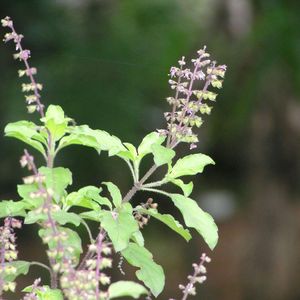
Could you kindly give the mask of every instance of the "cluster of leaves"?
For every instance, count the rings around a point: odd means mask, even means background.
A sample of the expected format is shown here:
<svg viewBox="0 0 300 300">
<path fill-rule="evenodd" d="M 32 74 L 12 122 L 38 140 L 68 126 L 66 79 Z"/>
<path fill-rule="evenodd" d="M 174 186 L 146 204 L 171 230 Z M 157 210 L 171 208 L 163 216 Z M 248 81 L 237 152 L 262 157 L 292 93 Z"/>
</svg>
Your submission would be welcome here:
<svg viewBox="0 0 300 300">
<path fill-rule="evenodd" d="M 8 124 L 5 128 L 5 135 L 20 140 L 39 152 L 45 159 L 45 166 L 36 167 L 33 157 L 26 150 L 21 160 L 21 165 L 33 173 L 23 179 L 24 183 L 17 186 L 19 200 L 1 200 L 0 205 L 0 218 L 13 217 L 24 217 L 24 224 L 38 224 L 40 228 L 38 233 L 42 240 L 48 247 L 49 267 L 51 278 L 51 286 L 33 286 L 25 288 L 23 292 L 34 293 L 37 299 L 63 299 L 63 295 L 69 295 L 69 290 L 64 289 L 69 278 L 80 279 L 83 275 L 87 281 L 91 278 L 89 288 L 95 288 L 94 296 L 85 299 L 112 299 L 124 296 L 138 298 L 143 294 L 158 296 L 164 288 L 165 278 L 163 268 L 153 260 L 152 254 L 146 249 L 140 220 L 137 216 L 143 219 L 156 218 L 188 242 L 191 238 L 191 232 L 171 215 L 160 213 L 156 205 L 138 205 L 133 207 L 130 201 L 137 191 L 148 191 L 162 194 L 168 197 L 182 214 L 186 227 L 194 229 L 200 234 L 211 249 L 216 246 L 218 239 L 218 230 L 213 218 L 199 207 L 196 201 L 189 197 L 193 189 L 193 182 L 185 183 L 181 177 L 196 175 L 203 172 L 205 166 L 215 163 L 210 157 L 201 153 L 191 154 L 177 159 L 173 144 L 168 143 L 168 137 L 160 132 L 153 132 L 145 136 L 138 147 L 122 141 L 117 137 L 102 130 L 92 129 L 87 125 L 76 125 L 71 118 L 67 117 L 60 106 L 50 105 L 45 112 L 40 102 L 39 90 L 28 65 L 28 56 L 25 56 L 10 19 L 6 18 L 2 22 L 3 26 L 12 28 L 14 40 L 20 52 L 16 58 L 24 61 L 27 69 L 23 72 L 31 81 L 30 88 L 37 93 L 32 104 L 36 107 L 29 112 L 37 111 L 41 114 L 40 122 L 36 124 L 30 121 L 20 121 Z M 99 154 L 103 151 L 107 151 L 109 157 L 116 156 L 125 161 L 132 176 L 133 186 L 125 196 L 114 182 L 103 182 L 98 186 L 86 186 L 76 191 L 69 190 L 72 183 L 72 174 L 69 169 L 55 166 L 55 157 L 63 149 L 72 145 L 79 145 L 95 149 Z M 121 281 L 110 284 L 110 280 L 102 270 L 111 264 L 102 257 L 110 251 L 103 251 L 107 243 L 131 265 L 137 268 L 136 276 L 146 287 L 133 282 Z M 16 261 L 6 263 L 14 265 L 14 274 L 9 276 L 12 281 L 20 274 L 26 274 L 33 262 Z M 75 228 L 82 225 L 86 228 L 90 238 L 90 245 L 84 256 L 81 238 Z M 148 155 L 152 155 L 153 167 L 141 177 L 140 166 L 142 161 Z M 166 172 L 161 180 L 153 182 L 149 181 L 150 176 L 161 166 Z M 88 225 L 90 221 L 98 223 L 99 231 L 95 240 Z M 170 193 L 163 188 L 168 183 L 178 186 L 182 193 Z M 110 285 L 103 294 L 99 292 L 100 286 Z M 59 280 L 62 290 L 57 288 Z"/>
</svg>

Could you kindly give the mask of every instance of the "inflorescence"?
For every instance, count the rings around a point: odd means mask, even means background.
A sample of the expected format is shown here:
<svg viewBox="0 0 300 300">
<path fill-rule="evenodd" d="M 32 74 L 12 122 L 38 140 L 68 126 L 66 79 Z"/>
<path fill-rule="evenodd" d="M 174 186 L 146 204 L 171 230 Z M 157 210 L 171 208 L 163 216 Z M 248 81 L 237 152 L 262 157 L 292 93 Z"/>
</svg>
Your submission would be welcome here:
<svg viewBox="0 0 300 300">
<path fill-rule="evenodd" d="M 12 31 L 5 34 L 4 38 L 4 42 L 12 41 L 15 43 L 17 52 L 13 55 L 14 59 L 18 59 L 24 62 L 26 68 L 18 71 L 19 78 L 20 77 L 26 76 L 30 79 L 30 83 L 22 83 L 22 91 L 27 93 L 28 92 L 25 96 L 27 107 L 28 112 L 31 113 L 38 111 L 43 118 L 44 116 L 44 106 L 39 99 L 41 98 L 40 93 L 43 87 L 42 84 L 36 82 L 34 76 L 37 72 L 37 69 L 29 66 L 29 60 L 31 56 L 31 52 L 27 49 L 23 49 L 21 42 L 24 37 L 22 34 L 18 34 L 15 30 L 13 22 L 10 17 L 6 17 L 0 21 L 3 27 L 7 27 Z"/>
<path fill-rule="evenodd" d="M 203 122 L 201 115 L 210 113 L 213 108 L 203 101 L 207 100 L 216 101 L 217 94 L 209 90 L 209 87 L 222 88 L 223 79 L 225 75 L 226 69 L 226 65 L 217 65 L 216 62 L 209 59 L 210 54 L 206 52 L 206 46 L 202 49 L 197 51 L 198 57 L 191 60 L 194 69 L 185 68 L 186 62 L 184 57 L 178 61 L 180 67 L 171 67 L 169 76 L 170 76 L 169 82 L 171 89 L 175 91 L 175 97 L 167 97 L 167 101 L 172 107 L 172 112 L 165 112 L 165 118 L 167 121 L 167 130 L 160 130 L 161 133 L 168 136 L 168 146 L 172 148 L 181 142 L 191 143 L 190 148 L 195 148 L 198 141 L 198 137 L 193 131 L 193 127 L 200 127 Z M 195 87 L 197 82 L 203 82 L 203 87 L 199 89 Z"/>
<path fill-rule="evenodd" d="M 187 285 L 185 286 L 181 284 L 179 286 L 183 293 L 183 297 L 182 300 L 186 300 L 187 299 L 189 295 L 195 296 L 196 294 L 196 290 L 195 286 L 197 283 L 202 284 L 206 281 L 207 277 L 206 275 L 207 271 L 205 265 L 203 264 L 211 262 L 211 259 L 204 253 L 203 253 L 200 258 L 200 263 L 198 264 L 194 263 L 193 265 L 194 271 L 193 275 L 190 275 L 187 277 L 189 281 Z"/>
<path fill-rule="evenodd" d="M 2 293 L 6 291 L 10 291 L 15 292 L 16 283 L 12 281 L 6 279 L 6 277 L 12 274 L 15 274 L 17 270 L 11 263 L 11 262 L 16 260 L 18 255 L 18 251 L 16 249 L 16 237 L 14 231 L 17 228 L 21 228 L 21 222 L 15 218 L 7 217 L 4 221 L 4 225 L 0 227 L 0 299 L 2 294 Z"/>
<path fill-rule="evenodd" d="M 69 299 L 79 300 L 83 299 L 90 300 L 98 299 L 103 300 L 108 298 L 107 291 L 100 290 L 100 286 L 106 286 L 110 284 L 110 277 L 103 272 L 104 269 L 112 267 L 112 259 L 106 256 L 111 256 L 112 250 L 110 244 L 105 241 L 106 235 L 101 229 L 100 232 L 95 243 L 89 246 L 87 255 L 79 267 L 75 269 L 70 266 L 61 277 L 61 285 L 64 291 L 65 296 Z"/>
</svg>

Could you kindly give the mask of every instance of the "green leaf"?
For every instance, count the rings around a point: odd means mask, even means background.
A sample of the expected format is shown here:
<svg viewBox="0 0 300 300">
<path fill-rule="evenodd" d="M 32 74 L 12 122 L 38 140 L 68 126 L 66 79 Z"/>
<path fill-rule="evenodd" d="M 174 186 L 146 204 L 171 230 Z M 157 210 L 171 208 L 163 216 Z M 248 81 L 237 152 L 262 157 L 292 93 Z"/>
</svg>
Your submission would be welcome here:
<svg viewBox="0 0 300 300">
<path fill-rule="evenodd" d="M 69 194 L 65 197 L 64 204 L 66 206 L 62 207 L 66 210 L 68 210 L 72 207 L 76 206 L 91 209 L 95 209 L 96 211 L 99 207 L 100 206 L 96 203 L 90 198 L 86 197 L 86 196 L 81 194 L 78 192 L 73 192 Z"/>
<path fill-rule="evenodd" d="M 122 197 L 121 193 L 119 189 L 116 185 L 111 182 L 101 182 L 105 185 L 106 185 L 112 198 L 114 204 L 116 208 L 119 208 L 121 206 L 122 202 Z"/>
<path fill-rule="evenodd" d="M 44 221 L 48 219 L 47 214 L 43 213 L 38 213 L 35 211 L 29 211 L 24 220 L 24 224 L 32 224 L 36 223 L 40 221 Z"/>
<path fill-rule="evenodd" d="M 155 144 L 158 145 L 159 145 L 163 143 L 165 139 L 165 137 L 160 135 L 158 132 L 153 132 L 145 136 L 138 148 L 138 153 L 139 159 L 141 159 L 146 155 L 152 152 L 151 146 Z"/>
<path fill-rule="evenodd" d="M 186 184 L 180 179 L 174 179 L 169 182 L 171 182 L 181 188 L 184 194 L 184 196 L 188 197 L 192 192 L 193 188 L 193 183 L 192 181 L 187 184 Z"/>
<path fill-rule="evenodd" d="M 135 160 L 137 156 L 137 151 L 134 145 L 130 143 L 126 142 L 128 143 L 124 143 L 124 144 L 129 151 L 130 154 L 132 158 L 132 160 Z"/>
<path fill-rule="evenodd" d="M 126 145 L 127 150 L 119 152 L 117 155 L 117 156 L 126 160 L 130 160 L 135 161 L 137 157 L 137 151 L 135 147 L 135 146 L 130 143 L 124 143 L 125 147 Z"/>
<path fill-rule="evenodd" d="M 60 141 L 58 148 L 61 149 L 67 146 L 72 145 L 81 145 L 91 147 L 97 150 L 99 154 L 101 150 L 109 152 L 109 156 L 115 155 L 121 151 L 126 151 L 126 149 L 120 140 L 120 139 L 102 130 L 96 130 L 92 129 L 87 125 L 77 126 L 69 127 L 68 130 L 69 135 L 62 138 Z"/>
<path fill-rule="evenodd" d="M 38 185 L 36 184 L 23 184 L 21 185 L 17 185 L 17 190 L 20 197 L 24 199 L 30 198 L 30 193 L 35 192 L 38 190 Z"/>
<path fill-rule="evenodd" d="M 34 289 L 34 293 L 37 295 L 37 299 L 40 300 L 63 300 L 63 295 L 61 290 L 57 289 L 52 289 L 48 286 L 44 285 L 43 287 L 42 285 L 42 289 Z M 33 285 L 30 285 L 22 290 L 22 292 L 26 292 L 29 293 L 33 292 Z"/>
<path fill-rule="evenodd" d="M 28 210 L 29 209 L 33 209 L 39 207 L 40 207 L 44 200 L 42 197 L 36 198 L 31 198 L 30 195 L 32 192 L 36 192 L 38 189 L 38 185 L 36 184 L 23 184 L 17 186 L 18 193 L 23 200 L 22 201 Z"/>
<path fill-rule="evenodd" d="M 105 131 L 101 130 L 96 130 L 97 135 L 96 133 L 97 142 L 99 143 L 100 149 L 104 151 L 108 151 L 109 155 L 109 156 L 113 156 L 117 154 L 121 151 L 126 151 L 126 149 L 122 143 L 120 139 L 115 136 L 111 135 Z"/>
<path fill-rule="evenodd" d="M 161 165 L 170 163 L 175 155 L 176 154 L 174 150 L 170 149 L 158 144 L 153 144 L 151 147 L 153 155 L 154 155 L 154 161 L 157 166 L 161 166 Z"/>
<path fill-rule="evenodd" d="M 37 292 L 38 300 L 61 300 L 65 299 L 63 297 L 62 291 L 58 289 L 51 289 L 48 287 L 43 286 L 44 290 L 40 290 Z"/>
<path fill-rule="evenodd" d="M 10 123 L 6 126 L 4 131 L 6 136 L 9 137 L 13 137 L 20 140 L 36 149 L 37 150 L 44 155 L 47 155 L 44 153 L 46 153 L 42 143 L 46 143 L 45 139 L 43 137 L 38 131 L 38 126 L 32 122 L 26 121 L 17 121 L 19 122 Z"/>
<path fill-rule="evenodd" d="M 140 246 L 144 246 L 144 238 L 140 230 L 138 231 L 133 233 L 132 237 L 131 238 L 134 242 Z"/>
<path fill-rule="evenodd" d="M 51 189 L 54 193 L 53 198 L 57 203 L 62 199 L 60 198 L 66 194 L 65 190 L 68 185 L 72 184 L 72 174 L 70 170 L 66 168 L 59 167 L 57 168 L 53 168 L 41 167 L 40 169 L 39 167 L 39 172 L 44 175 L 45 175 L 46 179 L 45 182 L 47 189 Z"/>
<path fill-rule="evenodd" d="M 89 147 L 94 148 L 99 154 L 101 150 L 101 146 L 99 143 L 97 139 L 97 131 L 90 128 L 86 125 L 83 125 L 79 126 L 69 127 L 68 131 L 69 135 L 68 136 L 64 136 L 60 141 L 57 149 L 61 149 L 70 145 L 80 145 Z"/>
<path fill-rule="evenodd" d="M 81 222 L 81 219 L 77 214 L 68 212 L 61 210 L 54 212 L 51 215 L 54 220 L 61 225 L 64 225 L 68 223 L 72 224 L 76 226 L 79 226 Z M 25 225 L 26 224 L 33 224 L 38 222 L 47 220 L 48 218 L 47 214 L 43 213 L 38 213 L 35 211 L 29 211 L 24 220 Z"/>
<path fill-rule="evenodd" d="M 158 210 L 152 209 L 148 209 L 148 210 L 141 208 L 143 209 L 137 209 L 138 211 L 139 212 L 143 214 L 147 214 L 151 216 L 160 221 L 166 225 L 174 231 L 180 235 L 187 241 L 188 241 L 192 238 L 188 230 L 183 228 L 183 226 L 176 220 L 175 220 L 173 216 L 169 214 L 161 214 L 156 211 Z"/>
<path fill-rule="evenodd" d="M 68 249 L 70 246 L 73 250 L 72 254 L 74 255 L 75 264 L 79 262 L 80 255 L 82 251 L 81 239 L 77 232 L 65 227 L 58 227 L 58 231 L 60 232 L 64 232 L 67 236 L 66 240 L 62 241 L 60 239 L 60 242 L 63 248 Z M 53 234 L 51 228 L 46 228 L 48 229 L 39 229 L 38 233 L 40 237 L 50 236 Z M 50 239 L 48 243 L 49 248 L 50 250 L 58 248 L 57 247 L 57 243 L 54 239 Z"/>
<path fill-rule="evenodd" d="M 9 282 L 11 282 L 15 280 L 18 276 L 22 274 L 26 275 L 28 273 L 30 265 L 30 262 L 19 260 L 18 261 L 14 261 L 6 263 L 4 264 L 14 267 L 16 270 L 16 272 L 10 273 L 9 274 L 5 273 L 2 275 L 4 275 L 3 277 L 4 281 Z"/>
<path fill-rule="evenodd" d="M 52 213 L 53 218 L 61 225 L 64 225 L 68 223 L 72 224 L 78 227 L 79 226 L 81 222 L 81 218 L 76 214 L 71 212 L 67 212 L 65 211 L 61 210 Z"/>
<path fill-rule="evenodd" d="M 145 248 L 138 245 L 134 243 L 129 243 L 128 247 L 122 251 L 122 254 L 129 264 L 139 268 L 137 272 L 136 270 L 136 275 L 139 280 L 143 281 L 146 286 L 151 290 L 152 294 L 156 297 L 161 293 L 164 287 L 165 282 L 165 278 L 164 273 L 162 267 L 154 262 L 152 254 Z"/>
<path fill-rule="evenodd" d="M 116 252 L 120 251 L 126 248 L 132 235 L 139 230 L 138 223 L 134 218 L 132 214 L 132 208 L 130 204 L 126 203 L 117 212 L 105 211 L 101 212 L 104 214 L 101 217 L 101 226 L 107 231 L 108 235 L 112 242 Z"/>
<path fill-rule="evenodd" d="M 44 123 L 46 128 L 50 131 L 52 140 L 56 141 L 63 137 L 67 132 L 68 124 L 71 119 L 65 117 L 63 109 L 60 106 L 56 105 L 50 105 L 47 110 L 45 114 L 45 117 L 41 119 Z"/>
<path fill-rule="evenodd" d="M 26 206 L 24 202 L 22 201 L 4 200 L 3 199 L 0 203 L 0 218 L 3 218 L 9 216 L 13 217 L 14 216 L 25 216 L 26 214 L 25 210 Z"/>
<path fill-rule="evenodd" d="M 100 196 L 99 193 L 100 193 L 102 189 L 94 186 L 87 186 L 83 188 L 82 188 L 76 192 L 73 192 L 69 194 L 66 198 L 65 203 L 68 207 L 77 206 L 78 206 L 95 210 L 99 210 L 99 205 L 103 205 L 108 206 L 111 210 L 112 206 L 112 205 L 110 201 L 105 197 Z"/>
<path fill-rule="evenodd" d="M 100 222 L 100 220 L 103 214 L 103 211 L 93 211 L 95 210 L 91 211 L 85 212 L 78 214 L 84 219 L 91 220 L 96 222 Z"/>
<path fill-rule="evenodd" d="M 148 294 L 148 291 L 141 285 L 137 283 L 130 281 L 117 281 L 119 282 L 112 283 L 109 287 L 108 289 L 109 299 L 113 299 L 115 298 L 128 296 L 137 299 L 142 295 L 144 294 Z"/>
<path fill-rule="evenodd" d="M 205 241 L 212 250 L 214 249 L 218 241 L 218 229 L 211 215 L 205 212 L 198 206 L 197 202 L 189 198 L 179 194 L 170 194 L 171 199 L 175 205 L 181 212 L 183 216 L 186 226 L 196 229 L 199 234 L 203 237 Z"/>
<path fill-rule="evenodd" d="M 167 176 L 167 178 L 175 179 L 175 178 L 188 175 L 194 175 L 198 173 L 202 173 L 205 166 L 209 164 L 215 164 L 213 160 L 208 156 L 203 154 L 193 154 L 186 156 L 183 158 L 179 159 L 171 169 L 171 170 Z"/>
</svg>

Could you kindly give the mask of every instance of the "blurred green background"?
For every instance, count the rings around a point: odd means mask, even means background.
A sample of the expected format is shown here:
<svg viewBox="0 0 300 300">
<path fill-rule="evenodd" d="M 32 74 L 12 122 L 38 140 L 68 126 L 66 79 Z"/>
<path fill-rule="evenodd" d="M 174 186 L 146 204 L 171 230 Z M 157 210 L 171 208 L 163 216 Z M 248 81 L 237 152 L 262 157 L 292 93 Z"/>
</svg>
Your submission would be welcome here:
<svg viewBox="0 0 300 300">
<path fill-rule="evenodd" d="M 154 221 L 145 230 L 147 246 L 153 253 L 156 261 L 164 266 L 167 278 L 166 289 L 159 299 L 180 298 L 179 283 L 185 283 L 187 274 L 191 272 L 191 263 L 197 261 L 202 252 L 207 252 L 213 260 L 208 269 L 208 282 L 200 287 L 196 299 L 221 299 L 225 300 L 254 299 L 292 300 L 300 299 L 299 279 L 300 263 L 300 205 L 299 196 L 300 162 L 299 158 L 300 142 L 300 1 L 276 0 L 56 0 L 0 0 L 1 17 L 8 15 L 14 19 L 17 30 L 25 35 L 25 46 L 32 51 L 31 64 L 38 68 L 38 80 L 44 84 L 43 103 L 61 105 L 68 116 L 74 118 L 78 124 L 88 124 L 93 128 L 104 129 L 126 141 L 137 144 L 146 133 L 164 126 L 163 112 L 170 109 L 164 99 L 172 94 L 168 86 L 168 70 L 183 55 L 191 59 L 197 50 L 207 44 L 208 50 L 219 63 L 228 65 L 226 79 L 212 114 L 199 131 L 200 141 L 197 150 L 213 157 L 217 164 L 195 179 L 194 199 L 215 217 L 220 229 L 220 243 L 212 254 L 198 237 L 188 244 Z M 103 154 L 99 157 L 95 151 L 74 146 L 58 156 L 57 164 L 71 168 L 74 178 L 73 189 L 89 184 L 99 185 L 101 181 L 115 181 L 125 194 L 130 187 L 131 179 L 126 167 L 122 162 Z M 0 120 L 1 130 L 9 122 L 28 118 L 17 74 L 20 64 L 12 60 L 13 45 L 0 47 Z M 0 136 L 0 177 L 1 199 L 17 198 L 16 187 L 25 173 L 20 169 L 18 160 L 25 145 Z M 35 236 L 35 227 L 30 227 L 19 236 L 21 259 L 37 258 L 42 243 Z M 175 209 L 163 198 L 155 198 L 163 211 Z M 31 283 L 39 269 L 33 269 L 23 286 Z M 138 203 L 146 200 L 148 195 L 138 194 L 134 200 Z M 128 275 L 132 276 L 132 269 L 123 266 Z M 181 146 L 180 153 L 186 153 L 187 149 Z M 123 278 L 118 272 L 114 278 Z"/>
</svg>

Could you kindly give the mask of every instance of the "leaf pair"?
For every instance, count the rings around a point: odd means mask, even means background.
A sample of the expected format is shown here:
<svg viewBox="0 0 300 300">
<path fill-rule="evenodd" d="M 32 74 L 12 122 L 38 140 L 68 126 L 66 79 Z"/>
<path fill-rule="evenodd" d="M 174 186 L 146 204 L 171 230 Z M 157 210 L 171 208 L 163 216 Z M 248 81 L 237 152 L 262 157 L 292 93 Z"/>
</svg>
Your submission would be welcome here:
<svg viewBox="0 0 300 300">
<path fill-rule="evenodd" d="M 152 132 L 144 137 L 144 138 L 136 150 L 135 146 L 129 143 L 124 143 L 127 149 L 117 154 L 120 157 L 126 160 L 131 160 L 139 165 L 142 159 L 147 155 L 151 153 L 153 154 L 155 164 L 158 166 L 169 163 L 175 155 L 175 151 L 167 148 L 161 145 L 165 141 L 165 137 L 156 132 Z"/>
<path fill-rule="evenodd" d="M 110 156 L 118 153 L 121 151 L 126 149 L 119 139 L 101 130 L 94 130 L 85 125 L 78 126 L 70 125 L 72 119 L 66 117 L 62 108 L 56 105 L 50 105 L 45 113 L 45 117 L 41 119 L 41 125 L 39 126 L 32 122 L 26 121 L 20 121 L 8 124 L 5 128 L 5 135 L 9 137 L 13 137 L 20 140 L 34 148 L 40 152 L 45 157 L 47 156 L 47 152 L 54 156 L 62 149 L 71 145 L 81 145 L 94 148 L 99 154 L 101 150 L 108 151 Z"/>
</svg>

